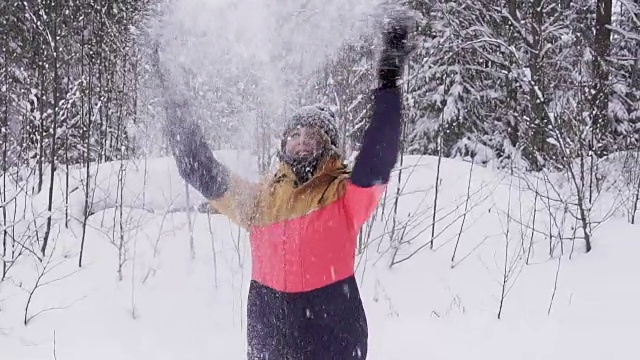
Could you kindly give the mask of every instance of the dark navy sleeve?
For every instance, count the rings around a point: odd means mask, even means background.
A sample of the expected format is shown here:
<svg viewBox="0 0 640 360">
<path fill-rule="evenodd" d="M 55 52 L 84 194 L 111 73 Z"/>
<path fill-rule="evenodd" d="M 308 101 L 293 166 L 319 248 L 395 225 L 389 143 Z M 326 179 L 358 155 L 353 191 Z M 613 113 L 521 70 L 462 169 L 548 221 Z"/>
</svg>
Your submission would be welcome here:
<svg viewBox="0 0 640 360">
<path fill-rule="evenodd" d="M 186 182 L 201 193 L 207 200 L 214 200 L 223 196 L 228 191 L 230 173 L 214 156 L 204 137 L 202 129 L 196 122 L 191 107 L 185 96 L 178 91 L 170 84 L 160 64 L 160 57 L 159 44 L 155 44 L 154 50 L 151 60 L 151 64 L 158 78 L 166 112 L 166 123 L 164 128 L 180 175 Z"/>
<path fill-rule="evenodd" d="M 168 119 L 167 124 L 167 131 L 170 145 L 172 149 L 179 174 L 187 183 L 197 190 L 207 199 L 214 200 L 223 196 L 229 187 L 229 172 L 214 156 L 204 137 L 201 127 L 192 120 L 189 113 L 189 109 L 186 103 L 168 99 L 166 106 Z"/>
<path fill-rule="evenodd" d="M 371 187 L 378 184 L 387 184 L 398 157 L 399 145 L 401 130 L 401 93 L 399 88 L 395 86 L 384 86 L 374 90 L 372 119 L 363 136 L 361 149 L 356 158 L 351 177 L 351 182 L 358 187 Z"/>
</svg>

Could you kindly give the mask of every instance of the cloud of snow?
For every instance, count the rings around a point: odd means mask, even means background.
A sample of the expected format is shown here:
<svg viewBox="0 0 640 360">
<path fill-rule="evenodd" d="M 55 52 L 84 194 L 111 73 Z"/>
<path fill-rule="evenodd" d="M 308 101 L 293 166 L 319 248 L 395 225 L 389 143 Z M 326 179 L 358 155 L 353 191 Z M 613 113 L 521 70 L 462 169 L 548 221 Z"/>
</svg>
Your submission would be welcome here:
<svg viewBox="0 0 640 360">
<path fill-rule="evenodd" d="M 375 36 L 376 23 L 380 13 L 382 0 L 310 0 L 304 1 L 282 0 L 277 2 L 252 0 L 175 0 L 163 5 L 162 15 L 153 21 L 152 38 L 161 44 L 162 67 L 168 68 L 177 86 L 187 86 L 187 92 L 201 112 L 200 117 L 216 125 L 216 131 L 222 127 L 233 134 L 252 133 L 256 125 L 255 117 L 259 111 L 276 127 L 282 122 L 289 104 L 298 104 L 301 88 L 306 88 L 312 72 L 320 68 L 325 61 L 335 56 L 342 46 L 366 34 Z M 230 147 L 241 146 L 252 140 L 252 136 L 229 136 L 225 139 Z"/>
</svg>

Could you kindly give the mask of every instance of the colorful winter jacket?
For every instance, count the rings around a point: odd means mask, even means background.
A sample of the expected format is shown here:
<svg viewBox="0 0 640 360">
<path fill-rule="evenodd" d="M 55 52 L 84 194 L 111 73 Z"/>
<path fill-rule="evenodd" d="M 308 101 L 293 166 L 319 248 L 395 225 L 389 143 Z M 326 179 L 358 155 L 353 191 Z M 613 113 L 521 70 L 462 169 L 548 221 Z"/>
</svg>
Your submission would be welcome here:
<svg viewBox="0 0 640 360">
<path fill-rule="evenodd" d="M 388 181 L 397 156 L 400 127 L 400 94 L 397 88 L 375 90 L 372 120 L 364 135 L 362 147 L 356 159 L 353 171 L 348 170 L 339 156 L 330 156 L 321 163 L 313 178 L 299 187 L 295 186 L 295 176 L 287 165 L 281 165 L 274 176 L 258 184 L 253 184 L 231 173 L 227 177 L 222 196 L 210 200 L 210 206 L 250 232 L 252 264 L 252 279 L 276 290 L 286 292 L 300 292 L 313 290 L 353 276 L 357 236 L 361 226 L 375 209 Z"/>
<path fill-rule="evenodd" d="M 349 174 L 339 157 L 332 157 L 325 160 L 318 172 L 311 180 L 299 187 L 294 187 L 295 176 L 286 164 L 281 166 L 274 177 L 257 188 L 235 177 L 231 182 L 229 189 L 222 198 L 212 201 L 212 206 L 221 213 L 228 216 L 249 231 L 252 257 L 252 279 L 279 291 L 290 292 L 301 292 L 316 289 L 353 275 L 356 241 L 360 227 L 375 208 L 384 190 L 383 184 L 363 189 L 350 182 Z M 255 194 L 253 199 L 244 200 L 246 194 Z"/>
<path fill-rule="evenodd" d="M 314 290 L 353 276 L 357 236 L 361 226 L 375 209 L 389 179 L 392 169 L 396 162 L 399 145 L 401 101 L 399 88 L 393 87 L 375 89 L 373 96 L 373 110 L 371 122 L 364 133 L 361 147 L 352 170 L 348 170 L 339 155 L 332 155 L 322 161 L 312 179 L 300 186 L 294 185 L 295 177 L 289 166 L 282 164 L 274 176 L 255 185 L 234 174 L 216 160 L 206 146 L 206 142 L 195 126 L 188 125 L 181 130 L 185 141 L 176 142 L 180 174 L 209 200 L 210 207 L 219 213 L 227 216 L 250 233 L 252 268 L 252 280 L 279 291 L 298 292 Z M 175 117 L 183 117 L 186 111 L 177 104 L 172 105 Z"/>
</svg>

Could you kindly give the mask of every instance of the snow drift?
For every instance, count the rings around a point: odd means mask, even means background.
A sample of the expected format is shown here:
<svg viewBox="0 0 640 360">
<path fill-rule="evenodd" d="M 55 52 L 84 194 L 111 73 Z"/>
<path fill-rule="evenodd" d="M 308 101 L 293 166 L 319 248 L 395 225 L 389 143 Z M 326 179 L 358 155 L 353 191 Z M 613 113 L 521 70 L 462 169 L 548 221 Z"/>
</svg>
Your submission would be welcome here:
<svg viewBox="0 0 640 360">
<path fill-rule="evenodd" d="M 357 273 L 370 326 L 370 359 L 432 359 L 483 358 L 498 359 L 635 358 L 633 341 L 640 328 L 640 289 L 635 278 L 640 269 L 634 255 L 640 250 L 635 228 L 622 213 L 613 212 L 593 235 L 593 251 L 586 254 L 574 221 L 560 208 L 552 207 L 525 185 L 535 183 L 532 177 L 514 176 L 457 160 L 442 159 L 435 228 L 432 224 L 437 158 L 405 157 L 372 221 L 363 228 Z M 80 202 L 84 179 L 81 171 L 71 173 L 75 190 L 69 199 L 68 214 L 74 214 L 65 227 L 64 177 L 60 174 L 51 249 L 41 261 L 28 251 L 17 259 L 0 285 L 0 345 L 4 359 L 112 359 L 243 359 L 245 351 L 244 302 L 251 268 L 247 234 L 220 215 L 200 214 L 189 210 L 202 199 L 191 189 L 189 197 L 170 157 L 119 163 L 100 164 L 91 174 L 93 194 L 85 238 L 82 267 L 78 267 L 84 200 Z M 44 222 L 43 197 L 19 195 L 15 236 L 26 244 L 43 230 L 33 222 Z M 229 151 L 215 154 L 226 164 L 247 177 L 256 179 L 250 156 Z M 31 237 L 19 236 L 18 229 Z"/>
</svg>

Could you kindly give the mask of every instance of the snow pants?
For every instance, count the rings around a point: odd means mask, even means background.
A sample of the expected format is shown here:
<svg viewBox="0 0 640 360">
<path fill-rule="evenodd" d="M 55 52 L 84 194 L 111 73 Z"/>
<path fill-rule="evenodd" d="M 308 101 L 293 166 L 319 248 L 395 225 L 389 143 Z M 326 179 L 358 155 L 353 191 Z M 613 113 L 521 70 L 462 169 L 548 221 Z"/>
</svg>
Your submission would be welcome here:
<svg viewBox="0 0 640 360">
<path fill-rule="evenodd" d="M 281 360 L 366 359 L 368 332 L 366 317 L 355 278 L 353 276 L 346 279 L 312 291 L 300 293 L 286 293 L 280 292 L 254 281 L 250 285 L 247 308 L 248 326 L 248 360 Z"/>
</svg>

